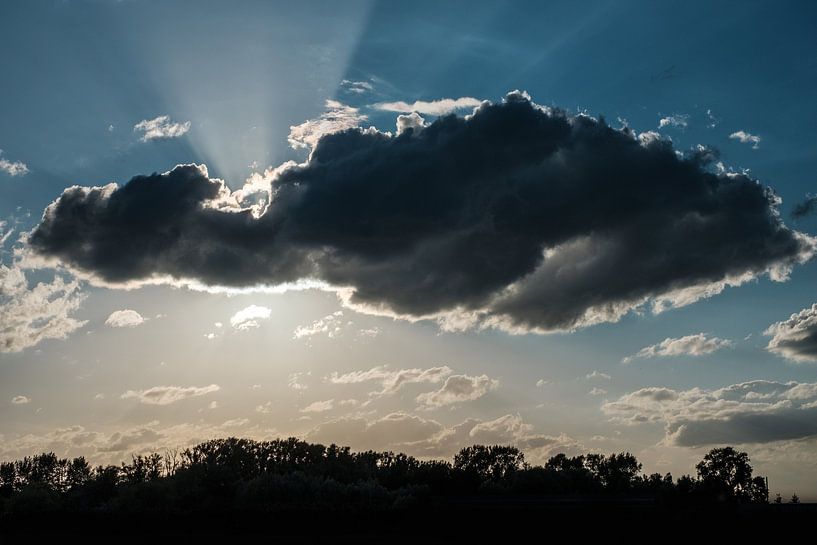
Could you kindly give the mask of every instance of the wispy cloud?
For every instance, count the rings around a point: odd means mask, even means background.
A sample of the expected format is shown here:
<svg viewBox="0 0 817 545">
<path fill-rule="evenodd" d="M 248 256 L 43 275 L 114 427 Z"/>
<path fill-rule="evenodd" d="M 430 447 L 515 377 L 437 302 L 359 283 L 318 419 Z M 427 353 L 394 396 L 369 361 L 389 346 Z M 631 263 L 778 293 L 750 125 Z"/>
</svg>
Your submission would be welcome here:
<svg viewBox="0 0 817 545">
<path fill-rule="evenodd" d="M 626 357 L 621 361 L 626 364 L 637 358 L 671 357 L 687 355 L 690 356 L 700 356 L 707 355 L 722 349 L 732 347 L 734 342 L 728 340 L 715 337 L 710 337 L 703 333 L 699 333 L 678 338 L 667 338 L 659 343 L 645 347 L 640 350 L 634 355 Z"/>
<path fill-rule="evenodd" d="M 262 404 L 260 404 L 255 407 L 255 411 L 262 414 L 269 414 L 273 413 L 274 409 L 274 404 L 271 400 Z"/>
<path fill-rule="evenodd" d="M 373 105 L 374 108 L 379 110 L 404 113 L 416 112 L 420 114 L 439 116 L 444 115 L 459 110 L 477 107 L 483 102 L 473 97 L 462 97 L 457 99 L 446 98 L 430 101 L 425 101 L 419 100 L 412 103 L 408 103 L 403 101 L 378 103 Z"/>
<path fill-rule="evenodd" d="M 11 267 L 0 264 L 0 344 L 0 352 L 18 352 L 36 345 L 45 339 L 63 339 L 76 330 L 88 322 L 72 317 L 79 308 L 85 296 L 80 290 L 80 282 L 75 279 L 69 281 L 60 276 L 56 276 L 49 282 L 40 282 L 30 288 L 24 270 L 15 263 Z"/>
<path fill-rule="evenodd" d="M 146 142 L 151 140 L 177 138 L 184 135 L 190 130 L 191 122 L 187 121 L 182 123 L 172 122 L 168 115 L 162 115 L 149 120 L 142 120 L 133 127 L 134 132 L 142 132 L 141 141 Z"/>
<path fill-rule="evenodd" d="M 30 398 L 24 395 L 16 395 L 18 396 L 14 396 L 11 400 L 11 403 L 17 405 L 27 404 L 31 402 Z"/>
<path fill-rule="evenodd" d="M 11 237 L 15 231 L 14 227 L 7 228 L 8 222 L 0 219 L 0 248 L 2 248 Z"/>
<path fill-rule="evenodd" d="M 711 109 L 706 109 L 707 121 L 707 128 L 713 129 L 719 124 L 720 120 L 713 114 Z"/>
<path fill-rule="evenodd" d="M 306 372 L 299 372 L 293 373 L 289 375 L 287 384 L 289 388 L 293 390 L 300 391 L 306 390 L 309 387 L 301 381 L 303 378 L 311 376 L 311 370 Z"/>
<path fill-rule="evenodd" d="M 346 79 L 341 80 L 340 88 L 346 92 L 357 94 L 362 94 L 373 91 L 374 87 L 371 82 L 365 81 L 354 81 Z"/>
<path fill-rule="evenodd" d="M 317 401 L 312 403 L 301 409 L 301 413 L 319 413 L 328 411 L 332 409 L 334 405 L 334 399 L 331 399 L 323 401 Z"/>
<path fill-rule="evenodd" d="M 374 381 L 380 382 L 382 386 L 381 390 L 369 393 L 370 397 L 379 397 L 396 393 L 405 386 L 409 384 L 426 383 L 439 383 L 453 372 L 451 368 L 446 366 L 434 367 L 426 369 L 414 368 L 393 371 L 384 366 L 377 366 L 368 370 L 362 371 L 355 371 L 344 374 L 333 373 L 328 378 L 329 382 L 336 384 L 353 384 Z"/>
<path fill-rule="evenodd" d="M 806 217 L 816 212 L 817 212 L 817 195 L 808 194 L 805 199 L 796 205 L 792 212 L 792 217 L 797 218 L 801 218 Z"/>
<path fill-rule="evenodd" d="M 217 384 L 200 387 L 192 386 L 187 387 L 173 386 L 157 386 L 144 390 L 129 390 L 121 395 L 121 399 L 128 399 L 133 398 L 144 404 L 159 405 L 168 405 L 186 399 L 205 395 L 221 390 Z"/>
</svg>

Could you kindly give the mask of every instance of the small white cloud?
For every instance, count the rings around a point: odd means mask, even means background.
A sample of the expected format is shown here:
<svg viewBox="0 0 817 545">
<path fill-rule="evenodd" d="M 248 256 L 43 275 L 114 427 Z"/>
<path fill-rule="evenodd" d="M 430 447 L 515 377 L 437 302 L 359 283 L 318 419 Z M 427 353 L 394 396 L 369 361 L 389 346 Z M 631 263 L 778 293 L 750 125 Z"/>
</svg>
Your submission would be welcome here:
<svg viewBox="0 0 817 545">
<path fill-rule="evenodd" d="M 147 120 L 143 120 L 134 126 L 134 132 L 144 132 L 140 140 L 144 142 L 160 139 L 176 138 L 186 134 L 189 130 L 191 125 L 190 121 L 179 123 L 171 122 L 169 115 L 162 115 L 153 119 Z"/>
<path fill-rule="evenodd" d="M 751 143 L 753 149 L 758 149 L 759 144 L 762 140 L 760 136 L 754 135 L 745 131 L 741 130 L 733 133 L 729 136 L 730 139 L 734 139 L 738 140 L 742 143 Z"/>
<path fill-rule="evenodd" d="M 134 398 L 143 404 L 160 405 L 165 405 L 177 402 L 188 398 L 201 396 L 218 391 L 221 388 L 215 384 L 202 387 L 157 386 L 144 390 L 129 390 L 121 395 L 122 399 Z"/>
<path fill-rule="evenodd" d="M 671 138 L 670 138 L 655 131 L 644 131 L 646 132 L 639 133 L 637 138 L 639 143 L 642 147 L 649 148 L 655 145 L 659 145 L 665 142 L 671 142 Z"/>
<path fill-rule="evenodd" d="M 138 326 L 142 324 L 147 320 L 137 312 L 130 309 L 124 309 L 115 311 L 109 315 L 109 316 L 104 323 L 110 327 L 119 328 L 130 328 Z"/>
<path fill-rule="evenodd" d="M 358 337 L 365 338 L 374 338 L 379 336 L 382 332 L 382 328 L 374 326 L 376 327 L 362 329 L 357 333 Z"/>
<path fill-rule="evenodd" d="M 608 392 L 604 389 L 596 387 L 595 387 L 589 391 L 589 395 L 596 396 L 598 396 L 606 394 Z"/>
<path fill-rule="evenodd" d="M 17 395 L 19 396 L 15 396 L 11 399 L 11 403 L 16 405 L 27 404 L 31 402 L 31 400 L 29 397 L 22 395 Z"/>
<path fill-rule="evenodd" d="M 550 384 L 550 382 L 546 380 L 542 379 L 540 379 L 536 382 L 536 386 L 540 388 L 549 384 Z"/>
<path fill-rule="evenodd" d="M 25 163 L 18 161 L 10 161 L 4 158 L 0 157 L 0 171 L 2 171 L 13 177 L 19 176 L 23 176 L 30 171 Z M 4 152 L 0 149 L 0 156 Z"/>
<path fill-rule="evenodd" d="M 317 401 L 310 404 L 302 409 L 301 410 L 302 413 L 319 413 L 328 411 L 332 409 L 334 404 L 334 399 L 330 399 L 323 401 Z"/>
<path fill-rule="evenodd" d="M 690 335 L 679 338 L 667 338 L 659 343 L 642 348 L 639 352 L 632 356 L 625 357 L 621 362 L 628 363 L 637 358 L 672 357 L 686 355 L 696 357 L 707 355 L 722 349 L 732 347 L 733 343 L 728 340 L 715 337 L 709 337 L 703 333 Z"/>
<path fill-rule="evenodd" d="M 611 380 L 611 375 L 604 373 L 595 370 L 584 377 L 588 380 Z"/>
<path fill-rule="evenodd" d="M 216 401 L 212 401 L 208 406 L 208 407 L 210 410 L 214 410 L 218 408 L 219 406 L 218 402 Z"/>
<path fill-rule="evenodd" d="M 315 336 L 324 333 L 327 337 L 332 338 L 340 336 L 347 325 L 351 325 L 352 322 L 344 321 L 343 316 L 343 311 L 340 310 L 333 313 L 313 322 L 307 326 L 298 326 L 293 333 L 293 339 L 298 339 Z"/>
<path fill-rule="evenodd" d="M 769 326 L 763 334 L 771 337 L 766 349 L 787 359 L 797 362 L 817 362 L 817 303 L 798 312 L 793 314 L 786 320 L 775 323 Z"/>
<path fill-rule="evenodd" d="M 411 129 L 413 135 L 417 135 L 426 127 L 426 123 L 423 117 L 422 117 L 416 112 L 412 112 L 409 114 L 399 115 L 396 122 L 397 134 L 399 135 Z"/>
<path fill-rule="evenodd" d="M 268 320 L 271 314 L 271 309 L 261 306 L 255 305 L 251 305 L 233 314 L 230 320 L 230 325 L 237 330 L 247 330 L 260 327 L 259 320 Z"/>
<path fill-rule="evenodd" d="M 478 376 L 458 375 L 452 375 L 447 378 L 439 390 L 418 395 L 416 401 L 421 404 L 422 408 L 431 409 L 477 399 L 481 397 L 499 385 L 498 381 L 485 375 Z"/>
<path fill-rule="evenodd" d="M 439 116 L 463 109 L 474 108 L 481 105 L 482 101 L 472 97 L 463 97 L 455 99 L 446 98 L 430 101 L 425 101 L 419 100 L 410 104 L 403 101 L 379 103 L 373 105 L 373 107 L 380 110 L 403 113 L 416 112 L 420 114 Z"/>
<path fill-rule="evenodd" d="M 216 338 L 216 334 L 212 332 L 205 334 L 204 337 L 209 340 L 213 340 Z"/>
<path fill-rule="evenodd" d="M 684 129 L 688 126 L 688 122 L 689 116 L 684 114 L 675 114 L 675 115 L 664 117 L 659 120 L 659 128 L 671 127 Z"/>
<path fill-rule="evenodd" d="M 290 126 L 290 133 L 287 141 L 293 149 L 313 149 L 319 140 L 326 135 L 354 128 L 359 127 L 361 122 L 366 121 L 368 117 L 360 113 L 358 109 L 334 100 L 326 100 L 326 111 L 316 119 L 308 120 L 298 125 Z"/>
</svg>

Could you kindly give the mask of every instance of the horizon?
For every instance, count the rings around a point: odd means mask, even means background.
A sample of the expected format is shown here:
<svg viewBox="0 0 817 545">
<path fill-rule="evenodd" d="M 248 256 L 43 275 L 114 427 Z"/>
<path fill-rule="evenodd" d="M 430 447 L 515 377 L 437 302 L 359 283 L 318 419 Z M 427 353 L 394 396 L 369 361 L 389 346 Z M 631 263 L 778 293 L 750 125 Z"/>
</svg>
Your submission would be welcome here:
<svg viewBox="0 0 817 545">
<path fill-rule="evenodd" d="M 649 473 L 695 474 L 695 464 L 713 448 L 730 445 L 749 454 L 756 473 L 769 477 L 769 493 L 817 502 L 817 206 L 816 63 L 802 52 L 817 50 L 816 6 L 808 2 L 686 3 L 563 2 L 393 3 L 379 1 L 276 3 L 94 2 L 40 1 L 0 5 L 0 74 L 0 318 L 0 462 L 48 452 L 107 465 L 220 437 L 286 438 L 444 460 L 473 444 L 516 445 L 533 465 L 558 454 L 631 452 Z"/>
</svg>

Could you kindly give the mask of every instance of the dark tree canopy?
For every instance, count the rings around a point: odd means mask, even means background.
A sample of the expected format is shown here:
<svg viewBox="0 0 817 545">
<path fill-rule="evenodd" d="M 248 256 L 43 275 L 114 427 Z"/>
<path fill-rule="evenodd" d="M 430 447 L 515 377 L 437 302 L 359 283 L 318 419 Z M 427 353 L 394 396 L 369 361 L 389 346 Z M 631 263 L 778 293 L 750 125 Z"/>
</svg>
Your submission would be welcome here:
<svg viewBox="0 0 817 545">
<path fill-rule="evenodd" d="M 768 501 L 768 491 L 764 477 L 753 477 L 753 470 L 747 453 L 736 451 L 733 447 L 713 448 L 696 467 L 698 475 L 704 486 L 712 490 L 717 494 L 742 501 L 763 502 Z"/>
<path fill-rule="evenodd" d="M 463 496 L 476 497 L 483 495 L 517 497 L 521 495 L 626 498 L 639 498 L 661 503 L 688 502 L 705 505 L 711 502 L 768 503 L 765 478 L 753 476 L 748 456 L 729 447 L 711 450 L 697 467 L 698 478 L 683 476 L 675 482 L 670 474 L 642 474 L 640 462 L 628 452 L 605 455 L 595 453 L 570 457 L 562 453 L 552 456 L 543 466 L 529 465 L 518 448 L 504 445 L 475 445 L 462 449 L 451 462 L 439 460 L 420 460 L 402 453 L 368 451 L 354 452 L 348 447 L 307 443 L 295 438 L 266 441 L 230 438 L 208 441 L 180 451 L 133 456 L 129 464 L 93 467 L 82 457 L 67 459 L 46 453 L 0 464 L 0 517 L 48 512 L 181 513 L 234 510 L 249 511 L 307 507 L 332 510 L 386 508 L 426 504 Z"/>
</svg>

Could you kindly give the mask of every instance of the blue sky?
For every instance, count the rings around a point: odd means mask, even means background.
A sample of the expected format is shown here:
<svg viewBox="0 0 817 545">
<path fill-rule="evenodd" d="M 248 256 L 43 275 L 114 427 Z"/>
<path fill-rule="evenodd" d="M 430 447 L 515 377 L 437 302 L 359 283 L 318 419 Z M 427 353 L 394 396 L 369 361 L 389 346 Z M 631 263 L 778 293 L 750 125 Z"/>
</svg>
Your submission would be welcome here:
<svg viewBox="0 0 817 545">
<path fill-rule="evenodd" d="M 813 429 L 807 425 L 787 436 L 737 433 L 755 415 L 766 410 L 785 419 L 807 418 L 816 393 L 802 394 L 817 382 L 814 349 L 770 350 L 767 328 L 812 306 L 817 269 L 814 260 L 795 266 L 784 283 L 761 276 L 688 305 L 656 314 L 644 306 L 614 321 L 556 334 L 511 334 L 501 328 L 469 328 L 451 333 L 434 320 L 394 319 L 354 310 L 331 291 L 252 291 L 230 295 L 160 285 L 128 290 L 106 288 L 68 268 L 56 273 L 72 286 L 70 295 L 54 287 L 54 269 L 20 264 L 27 245 L 17 237 L 37 227 L 45 208 L 69 186 L 98 186 L 191 163 L 207 164 L 208 174 L 237 191 L 251 175 L 290 161 L 307 162 L 311 145 L 292 146 L 293 128 L 317 119 L 318 135 L 349 124 L 395 132 L 396 116 L 414 109 L 430 124 L 444 109 L 439 99 L 461 100 L 449 113 L 467 116 L 482 99 L 500 105 L 508 91 L 525 90 L 536 104 L 608 120 L 610 127 L 657 132 L 684 153 L 699 144 L 719 150 L 719 173 L 744 173 L 775 190 L 783 223 L 802 234 L 817 235 L 816 215 L 792 218 L 792 208 L 817 189 L 817 105 L 812 98 L 817 78 L 816 7 L 809 2 L 421 2 L 269 3 L 265 2 L 9 2 L 0 7 L 0 120 L 0 216 L 3 270 L 4 341 L 15 348 L 0 353 L 0 456 L 11 457 L 46 448 L 89 455 L 107 461 L 129 458 L 130 453 L 230 433 L 262 437 L 293 434 L 317 440 L 350 442 L 354 448 L 398 448 L 422 455 L 447 456 L 473 438 L 529 444 L 533 460 L 561 450 L 634 450 L 649 471 L 689 472 L 708 446 L 738 441 L 770 479 L 771 491 L 817 498 L 817 490 L 800 490 L 805 476 L 817 476 Z M 711 423 L 721 436 L 701 445 L 685 443 L 676 432 Z M 468 392 L 458 399 L 445 389 L 451 377 L 466 377 Z M 64 304 L 49 306 L 26 295 L 42 280 L 44 297 Z M 625 364 L 621 360 L 668 339 L 687 339 L 646 352 Z M 754 395 L 737 398 L 723 388 L 742 384 Z M 650 387 L 673 391 L 671 402 L 658 401 Z M 804 314 L 795 333 L 815 336 Z M 137 127 L 142 121 L 157 128 L 157 138 Z"/>
</svg>

